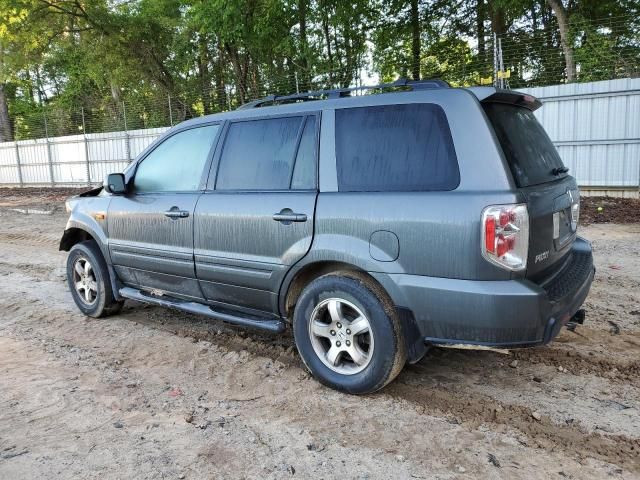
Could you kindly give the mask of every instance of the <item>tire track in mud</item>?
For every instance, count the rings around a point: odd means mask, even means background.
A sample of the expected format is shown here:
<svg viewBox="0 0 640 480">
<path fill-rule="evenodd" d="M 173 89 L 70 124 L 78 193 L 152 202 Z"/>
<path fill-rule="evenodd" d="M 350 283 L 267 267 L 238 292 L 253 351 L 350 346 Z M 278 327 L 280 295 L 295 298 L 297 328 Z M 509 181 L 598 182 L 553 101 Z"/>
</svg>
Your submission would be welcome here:
<svg viewBox="0 0 640 480">
<path fill-rule="evenodd" d="M 41 246 L 45 245 L 50 246 L 58 247 L 60 238 L 51 236 L 44 235 L 41 233 L 26 232 L 22 233 L 4 232 L 0 232 L 0 242 L 18 245 L 24 245 Z"/>
<path fill-rule="evenodd" d="M 0 270 L 9 273 L 18 273 L 24 275 L 35 274 L 32 278 L 35 283 L 43 280 L 60 280 L 65 279 L 65 270 L 60 266 L 54 266 L 20 262 L 14 263 L 0 261 Z"/>
<path fill-rule="evenodd" d="M 538 421 L 533 416 L 533 411 L 528 407 L 503 403 L 489 397 L 450 389 L 440 384 L 436 389 L 431 385 L 426 387 L 421 384 L 415 372 L 406 372 L 403 381 L 397 381 L 386 387 L 383 394 L 416 406 L 423 413 L 438 416 L 451 416 L 454 422 L 467 425 L 474 429 L 483 424 L 489 424 L 501 428 L 515 429 L 531 440 L 532 446 L 545 450 L 561 449 L 577 458 L 590 457 L 622 466 L 636 472 L 640 472 L 640 440 L 623 435 L 602 435 L 596 432 L 587 433 L 576 421 L 563 425 L 555 423 L 547 416 L 542 415 Z"/>
<path fill-rule="evenodd" d="M 245 350 L 253 355 L 265 357 L 273 361 L 279 361 L 288 366 L 304 367 L 295 350 L 293 336 L 291 330 L 279 335 L 271 335 L 267 333 L 253 331 L 230 325 L 223 322 L 160 307 L 137 305 L 125 308 L 121 315 L 130 321 L 179 336 L 191 338 L 195 341 L 207 341 L 220 347 L 235 351 Z"/>
<path fill-rule="evenodd" d="M 571 373 L 575 375 L 582 374 L 592 374 L 609 380 L 627 382 L 640 386 L 640 359 L 626 361 L 621 359 L 617 359 L 612 355 L 591 351 L 584 353 L 575 349 L 555 348 L 542 348 L 538 349 L 530 349 L 516 350 L 512 352 L 515 359 L 527 361 L 533 364 L 541 364 L 549 366 L 566 368 Z M 638 343 L 633 339 L 628 339 L 629 345 L 638 349 Z"/>
</svg>

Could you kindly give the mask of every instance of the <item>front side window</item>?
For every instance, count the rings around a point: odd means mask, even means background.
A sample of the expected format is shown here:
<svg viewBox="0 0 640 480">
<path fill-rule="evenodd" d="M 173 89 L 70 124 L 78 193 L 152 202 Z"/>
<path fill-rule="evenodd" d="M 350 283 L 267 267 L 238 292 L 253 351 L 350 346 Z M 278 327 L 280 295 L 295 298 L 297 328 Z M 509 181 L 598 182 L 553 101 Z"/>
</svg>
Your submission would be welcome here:
<svg viewBox="0 0 640 480">
<path fill-rule="evenodd" d="M 263 119 L 237 122 L 230 125 L 222 151 L 216 184 L 216 190 L 289 190 L 292 175 L 298 138 L 304 117 L 294 117 Z"/>
<path fill-rule="evenodd" d="M 441 107 L 433 104 L 399 104 L 336 110 L 336 155 L 339 191 L 419 191 L 452 190 L 459 185 L 459 171 L 451 135 L 446 117 Z"/>
<path fill-rule="evenodd" d="M 199 189 L 202 173 L 220 125 L 209 125 L 183 131 L 169 137 L 159 145 L 141 162 L 137 168 L 134 180 L 134 190 L 141 193 L 146 192 L 167 192 L 194 191 Z"/>
</svg>

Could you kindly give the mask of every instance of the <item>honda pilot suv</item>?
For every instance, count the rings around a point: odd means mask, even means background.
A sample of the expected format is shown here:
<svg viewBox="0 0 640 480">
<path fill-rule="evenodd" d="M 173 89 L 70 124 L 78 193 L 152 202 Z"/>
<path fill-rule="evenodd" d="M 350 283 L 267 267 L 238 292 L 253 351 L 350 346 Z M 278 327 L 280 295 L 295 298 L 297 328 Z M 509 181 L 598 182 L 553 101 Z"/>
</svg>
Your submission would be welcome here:
<svg viewBox="0 0 640 480">
<path fill-rule="evenodd" d="M 68 252 L 67 278 L 74 301 L 84 314 L 95 317 L 118 312 L 125 298 L 172 308 L 242 326 L 280 333 L 291 327 L 300 356 L 311 373 L 323 384 L 349 393 L 373 393 L 394 379 L 406 363 L 418 362 L 431 344 L 468 344 L 508 348 L 540 345 L 551 341 L 569 321 L 578 321 L 595 272 L 590 244 L 576 235 L 579 212 L 579 189 L 533 113 L 542 104 L 530 95 L 488 87 L 452 88 L 440 81 L 401 82 L 379 86 L 366 92 L 343 89 L 261 99 L 230 112 L 189 120 L 167 131 L 122 172 L 109 175 L 103 187 L 67 200 L 71 215 L 59 247 Z"/>
</svg>

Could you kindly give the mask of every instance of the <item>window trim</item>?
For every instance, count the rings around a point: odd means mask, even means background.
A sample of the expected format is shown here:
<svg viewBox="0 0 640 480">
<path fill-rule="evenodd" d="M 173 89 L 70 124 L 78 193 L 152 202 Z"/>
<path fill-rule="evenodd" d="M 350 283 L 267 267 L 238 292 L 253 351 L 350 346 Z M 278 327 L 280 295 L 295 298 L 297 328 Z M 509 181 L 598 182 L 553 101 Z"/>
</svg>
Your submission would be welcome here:
<svg viewBox="0 0 640 480">
<path fill-rule="evenodd" d="M 296 112 L 254 116 L 243 118 L 228 119 L 225 123 L 220 134 L 222 138 L 218 143 L 214 153 L 210 170 L 206 181 L 205 192 L 235 193 L 280 193 L 303 192 L 317 192 L 319 187 L 319 139 L 321 111 L 305 111 L 301 112 Z M 302 117 L 301 125 L 298 131 L 293 157 L 292 167 L 289 180 L 289 189 L 218 189 L 217 184 L 222 154 L 227 141 L 229 128 L 234 124 L 244 122 L 275 119 L 282 118 L 294 118 L 297 117 Z M 298 152 L 305 126 L 308 117 L 315 117 L 315 129 L 314 133 L 315 145 L 314 153 L 315 167 L 315 184 L 314 188 L 308 189 L 292 189 L 291 185 L 297 161 Z"/>
<path fill-rule="evenodd" d="M 132 189 L 127 195 L 142 195 L 185 194 L 201 192 L 206 188 L 206 180 L 215 151 L 224 127 L 225 122 L 221 120 L 215 120 L 187 126 L 179 128 L 160 138 L 155 146 L 137 160 L 130 177 L 127 182 L 127 187 Z M 140 164 L 144 161 L 163 144 L 175 135 L 191 130 L 211 126 L 219 126 L 206 158 L 198 185 L 195 190 L 177 190 L 165 191 L 143 192 L 136 192 L 134 188 L 135 186 L 135 180 Z"/>
</svg>

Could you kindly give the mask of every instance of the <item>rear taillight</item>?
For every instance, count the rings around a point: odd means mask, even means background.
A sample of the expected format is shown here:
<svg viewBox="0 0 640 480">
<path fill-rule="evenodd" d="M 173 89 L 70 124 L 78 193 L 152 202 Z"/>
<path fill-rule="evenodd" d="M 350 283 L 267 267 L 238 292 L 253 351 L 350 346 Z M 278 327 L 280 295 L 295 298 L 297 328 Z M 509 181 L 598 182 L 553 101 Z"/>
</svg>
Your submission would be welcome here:
<svg viewBox="0 0 640 480">
<path fill-rule="evenodd" d="M 580 210 L 580 201 L 579 197 L 573 201 L 571 207 L 571 228 L 574 233 L 577 229 L 578 224 L 579 220 Z"/>
<path fill-rule="evenodd" d="M 529 235 L 529 221 L 527 208 L 525 204 L 516 204 L 514 205 L 502 205 L 490 206 L 484 209 L 482 215 L 482 254 L 485 259 L 504 268 L 515 271 L 524 270 L 527 262 Z"/>
</svg>

